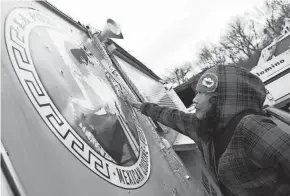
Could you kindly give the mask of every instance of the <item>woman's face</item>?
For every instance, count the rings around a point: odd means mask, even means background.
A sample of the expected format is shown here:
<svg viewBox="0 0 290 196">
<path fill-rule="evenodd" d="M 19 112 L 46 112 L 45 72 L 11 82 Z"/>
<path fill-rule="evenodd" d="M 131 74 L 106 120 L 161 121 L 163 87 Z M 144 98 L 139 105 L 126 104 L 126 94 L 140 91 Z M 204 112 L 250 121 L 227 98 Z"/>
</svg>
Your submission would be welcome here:
<svg viewBox="0 0 290 196">
<path fill-rule="evenodd" d="M 210 103 L 210 99 L 212 96 L 213 95 L 202 93 L 198 93 L 193 100 L 193 104 L 195 104 L 195 109 L 196 109 L 195 113 L 197 117 L 197 118 L 201 120 L 205 118 L 207 113 L 208 113 L 212 106 L 212 103 Z"/>
</svg>

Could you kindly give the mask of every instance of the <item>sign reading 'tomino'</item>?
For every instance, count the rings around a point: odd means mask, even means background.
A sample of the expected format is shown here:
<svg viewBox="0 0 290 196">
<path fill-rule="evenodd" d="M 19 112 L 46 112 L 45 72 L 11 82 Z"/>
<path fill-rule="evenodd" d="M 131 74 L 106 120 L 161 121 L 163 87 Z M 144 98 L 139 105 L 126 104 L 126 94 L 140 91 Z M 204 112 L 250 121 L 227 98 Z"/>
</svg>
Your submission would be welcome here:
<svg viewBox="0 0 290 196">
<path fill-rule="evenodd" d="M 288 52 L 287 54 L 279 56 L 270 61 L 266 62 L 264 65 L 255 67 L 251 72 L 261 78 L 262 81 L 265 81 L 281 72 L 286 66 L 289 66 L 289 62 L 287 62 L 289 58 L 288 56 L 287 58 Z"/>
</svg>

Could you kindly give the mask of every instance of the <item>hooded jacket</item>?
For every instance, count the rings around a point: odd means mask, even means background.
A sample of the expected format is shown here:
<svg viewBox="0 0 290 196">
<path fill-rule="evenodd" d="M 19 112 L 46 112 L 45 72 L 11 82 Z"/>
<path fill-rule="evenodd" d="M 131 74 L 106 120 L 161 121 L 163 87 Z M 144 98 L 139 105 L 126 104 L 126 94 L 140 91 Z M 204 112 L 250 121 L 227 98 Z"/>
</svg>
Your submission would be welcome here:
<svg viewBox="0 0 290 196">
<path fill-rule="evenodd" d="M 217 182 L 221 182 L 236 196 L 271 196 L 290 195 L 290 135 L 284 132 L 278 127 L 268 118 L 262 115 L 262 109 L 266 94 L 266 90 L 264 85 L 260 79 L 245 69 L 234 66 L 216 66 L 208 70 L 202 75 L 197 84 L 197 91 L 205 93 L 214 93 L 217 99 L 215 122 L 218 122 L 209 134 L 212 136 L 225 134 L 226 128 L 229 123 L 234 117 L 243 112 L 247 111 L 251 113 L 245 117 L 240 121 L 235 129 L 231 130 L 231 137 L 226 149 L 218 160 L 215 160 L 215 145 L 213 137 L 209 140 L 205 140 L 199 137 L 198 130 L 196 125 L 200 122 L 194 114 L 188 114 L 178 110 L 159 106 L 151 103 L 143 103 L 141 107 L 141 112 L 155 120 L 178 131 L 192 138 L 197 144 L 202 153 L 207 167 Z"/>
</svg>

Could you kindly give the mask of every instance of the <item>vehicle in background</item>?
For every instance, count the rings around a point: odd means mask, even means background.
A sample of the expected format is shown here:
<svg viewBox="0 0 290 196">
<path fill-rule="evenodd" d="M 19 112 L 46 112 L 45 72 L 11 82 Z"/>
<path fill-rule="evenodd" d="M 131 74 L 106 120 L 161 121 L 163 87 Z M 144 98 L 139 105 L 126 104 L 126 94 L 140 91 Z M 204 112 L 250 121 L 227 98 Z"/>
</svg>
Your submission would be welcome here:
<svg viewBox="0 0 290 196">
<path fill-rule="evenodd" d="M 265 84 L 268 91 L 267 98 L 264 105 L 274 106 L 288 112 L 290 112 L 290 58 L 290 18 L 286 18 L 281 32 L 281 35 L 275 38 L 271 44 L 266 47 L 261 51 L 261 55 L 257 65 L 250 71 L 254 74 L 261 78 L 261 79 Z"/>
</svg>

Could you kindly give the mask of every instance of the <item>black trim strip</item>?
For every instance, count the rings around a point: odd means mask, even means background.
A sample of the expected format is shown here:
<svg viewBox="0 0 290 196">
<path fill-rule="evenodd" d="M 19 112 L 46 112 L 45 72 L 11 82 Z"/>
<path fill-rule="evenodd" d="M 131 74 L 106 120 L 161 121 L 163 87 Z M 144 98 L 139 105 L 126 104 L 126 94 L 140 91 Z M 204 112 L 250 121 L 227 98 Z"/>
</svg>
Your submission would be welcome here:
<svg viewBox="0 0 290 196">
<path fill-rule="evenodd" d="M 267 79 L 264 83 L 265 85 L 269 84 L 283 76 L 289 73 L 290 73 L 290 68 L 287 68 L 287 69 L 280 73 L 276 75 L 268 80 Z"/>
</svg>

